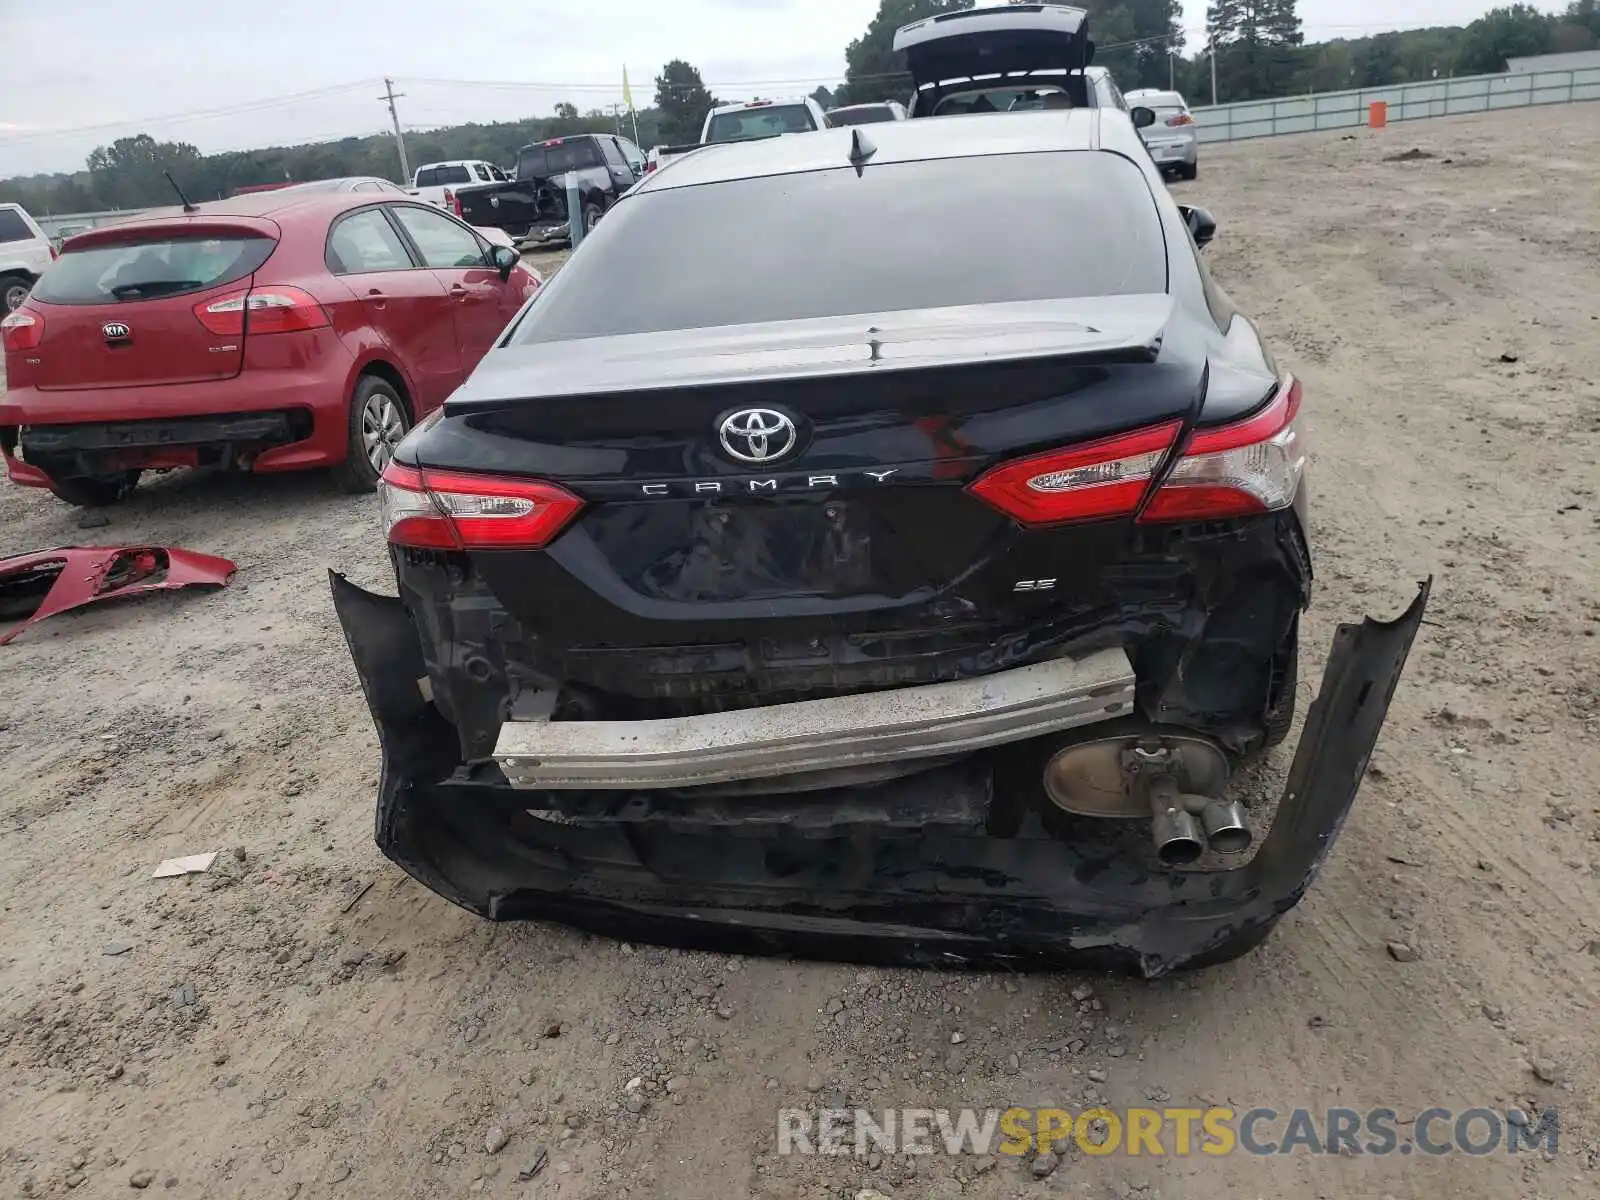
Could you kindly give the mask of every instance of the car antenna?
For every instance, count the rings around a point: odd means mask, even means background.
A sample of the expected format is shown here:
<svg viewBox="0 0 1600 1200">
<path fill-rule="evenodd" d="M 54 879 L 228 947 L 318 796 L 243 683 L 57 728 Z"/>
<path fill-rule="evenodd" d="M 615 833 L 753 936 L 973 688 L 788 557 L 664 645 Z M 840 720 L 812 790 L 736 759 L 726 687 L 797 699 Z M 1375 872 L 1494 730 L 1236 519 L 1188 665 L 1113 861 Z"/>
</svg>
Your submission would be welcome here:
<svg viewBox="0 0 1600 1200">
<path fill-rule="evenodd" d="M 849 162 L 857 169 L 858 177 L 863 173 L 865 163 L 876 152 L 877 148 L 861 131 L 860 126 L 852 128 L 851 146 L 849 156 Z"/>
<path fill-rule="evenodd" d="M 183 191 L 170 172 L 163 171 L 164 176 L 178 196 L 182 204 L 184 214 L 190 214 L 198 211 L 198 207 L 189 201 Z"/>
</svg>

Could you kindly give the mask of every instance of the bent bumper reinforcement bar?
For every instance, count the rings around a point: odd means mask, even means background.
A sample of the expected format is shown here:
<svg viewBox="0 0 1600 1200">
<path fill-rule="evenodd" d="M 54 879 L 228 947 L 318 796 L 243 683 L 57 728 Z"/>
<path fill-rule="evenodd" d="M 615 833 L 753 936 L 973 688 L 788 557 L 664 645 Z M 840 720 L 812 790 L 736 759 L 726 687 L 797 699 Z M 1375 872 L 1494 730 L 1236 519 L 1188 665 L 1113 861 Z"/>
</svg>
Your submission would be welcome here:
<svg viewBox="0 0 1600 1200">
<path fill-rule="evenodd" d="M 635 721 L 506 722 L 494 753 L 509 783 L 518 788 L 655 788 L 696 786 L 963 753 L 1128 715 L 1133 710 L 1135 677 L 1124 650 L 1112 647 L 1078 659 L 1064 658 L 970 679 L 678 718 Z"/>
<path fill-rule="evenodd" d="M 1034 819 L 1013 836 L 991 834 L 981 816 L 1003 785 L 981 767 L 981 756 L 872 788 L 765 796 L 700 805 L 661 788 L 569 789 L 514 787 L 496 764 L 462 765 L 456 732 L 417 685 L 427 672 L 411 617 L 398 599 L 373 595 L 334 575 L 333 596 L 383 747 L 375 836 L 383 852 L 431 890 L 489 919 L 552 919 L 601 934 L 698 948 L 907 964 L 1115 967 L 1151 976 L 1230 957 L 1263 938 L 1309 886 L 1349 813 L 1425 610 L 1428 583 L 1399 619 L 1340 625 L 1270 829 L 1249 861 L 1231 870 L 1195 870 L 1053 836 Z"/>
</svg>

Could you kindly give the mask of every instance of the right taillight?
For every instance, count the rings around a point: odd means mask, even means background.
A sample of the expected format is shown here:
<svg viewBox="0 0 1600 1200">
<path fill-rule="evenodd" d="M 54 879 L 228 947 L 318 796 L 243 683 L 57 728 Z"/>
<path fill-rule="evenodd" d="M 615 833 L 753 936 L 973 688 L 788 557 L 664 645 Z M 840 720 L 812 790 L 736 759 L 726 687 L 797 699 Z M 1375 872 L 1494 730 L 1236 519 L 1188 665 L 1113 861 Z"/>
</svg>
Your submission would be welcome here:
<svg viewBox="0 0 1600 1200">
<path fill-rule="evenodd" d="M 307 292 L 292 286 L 278 285 L 234 293 L 218 299 L 198 302 L 193 309 L 195 316 L 208 331 L 218 336 L 240 336 L 245 334 L 247 309 L 249 334 L 258 335 L 309 330 L 327 327 L 331 323 L 326 310 Z"/>
<path fill-rule="evenodd" d="M 44 319 L 40 314 L 18 309 L 0 320 L 0 334 L 5 352 L 21 352 L 35 350 L 42 341 L 44 333 Z"/>
<path fill-rule="evenodd" d="M 582 507 L 582 500 L 554 484 L 537 480 L 422 469 L 392 462 L 384 469 L 378 489 L 386 537 L 394 545 L 424 549 L 451 550 L 540 550 L 561 532 Z"/>
<path fill-rule="evenodd" d="M 1192 116 L 1187 113 L 1179 113 L 1166 119 L 1165 124 L 1170 127 L 1177 127 L 1192 124 L 1194 123 Z"/>
<path fill-rule="evenodd" d="M 1301 400 L 1300 380 L 1288 376 L 1265 407 L 1252 416 L 1229 425 L 1198 431 L 1190 438 L 1172 470 L 1138 518 L 1144 522 L 1194 521 L 1245 516 L 1285 508 L 1294 501 L 1307 460 L 1304 441 L 1295 424 Z"/>
</svg>

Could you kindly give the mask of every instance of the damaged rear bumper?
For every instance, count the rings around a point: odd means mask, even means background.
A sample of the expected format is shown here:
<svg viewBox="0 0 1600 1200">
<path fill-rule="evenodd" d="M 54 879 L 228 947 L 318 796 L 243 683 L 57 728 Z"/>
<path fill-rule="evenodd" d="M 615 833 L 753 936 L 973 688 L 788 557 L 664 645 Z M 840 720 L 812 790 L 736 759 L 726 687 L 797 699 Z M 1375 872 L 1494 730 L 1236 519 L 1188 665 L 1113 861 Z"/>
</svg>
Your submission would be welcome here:
<svg viewBox="0 0 1600 1200">
<path fill-rule="evenodd" d="M 1033 819 L 1012 836 L 996 836 L 985 826 L 986 811 L 1007 785 L 971 759 L 869 788 L 695 801 L 678 792 L 655 790 L 537 791 L 512 787 L 496 764 L 462 767 L 457 734 L 418 688 L 427 673 L 410 618 L 400 600 L 372 595 L 334 575 L 333 596 L 384 749 L 375 838 L 386 855 L 435 892 L 487 917 L 552 919 L 599 933 L 711 949 L 897 963 L 1111 966 L 1150 975 L 1232 957 L 1260 941 L 1308 887 L 1351 807 L 1425 608 L 1427 584 L 1401 618 L 1340 626 L 1272 825 L 1252 859 L 1233 870 L 1187 870 L 1053 836 Z"/>
</svg>

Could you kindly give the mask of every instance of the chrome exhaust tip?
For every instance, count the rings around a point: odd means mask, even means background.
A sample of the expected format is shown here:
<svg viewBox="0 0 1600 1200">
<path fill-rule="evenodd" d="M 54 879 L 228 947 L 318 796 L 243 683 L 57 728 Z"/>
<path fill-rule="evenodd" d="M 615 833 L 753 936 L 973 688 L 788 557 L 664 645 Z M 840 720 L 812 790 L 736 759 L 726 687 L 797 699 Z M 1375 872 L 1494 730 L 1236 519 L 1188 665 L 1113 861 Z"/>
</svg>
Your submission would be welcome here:
<svg viewBox="0 0 1600 1200">
<path fill-rule="evenodd" d="M 1152 837 L 1158 858 L 1164 865 L 1177 866 L 1192 864 L 1201 857 L 1205 849 L 1200 822 L 1185 809 L 1175 784 L 1170 778 L 1152 781 L 1149 792 L 1152 814 Z"/>
<path fill-rule="evenodd" d="M 1201 821 L 1205 836 L 1211 848 L 1222 854 L 1236 854 L 1246 852 L 1253 843 L 1253 835 L 1246 822 L 1245 810 L 1239 802 L 1220 800 L 1209 802 L 1201 811 Z"/>
</svg>

